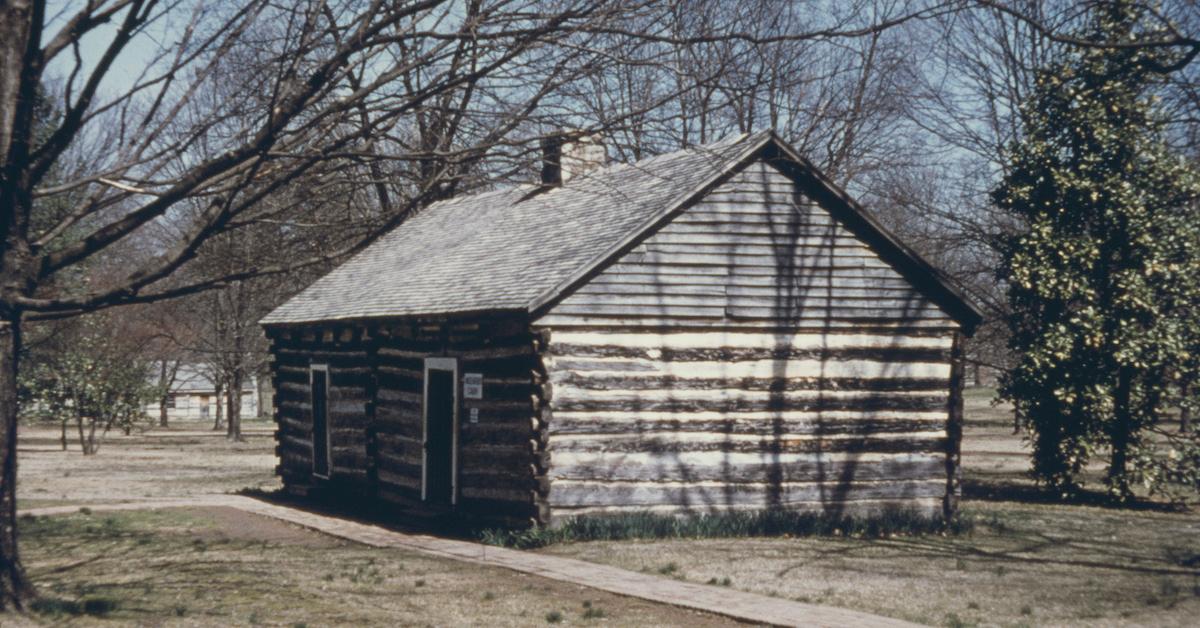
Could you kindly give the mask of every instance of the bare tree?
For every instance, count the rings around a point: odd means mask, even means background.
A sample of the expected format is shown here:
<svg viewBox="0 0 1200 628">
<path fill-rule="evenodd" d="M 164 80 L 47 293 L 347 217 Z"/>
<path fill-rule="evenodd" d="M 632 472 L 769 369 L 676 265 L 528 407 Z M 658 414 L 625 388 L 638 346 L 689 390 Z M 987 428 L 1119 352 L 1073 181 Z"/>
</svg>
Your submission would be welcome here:
<svg viewBox="0 0 1200 628">
<path fill-rule="evenodd" d="M 0 219 L 0 493 L 0 607 L 19 607 L 32 592 L 18 558 L 15 522 L 17 375 L 23 322 L 37 318 L 71 316 L 100 308 L 166 299 L 259 276 L 317 266 L 347 253 L 449 188 L 523 122 L 569 71 L 603 55 L 589 48 L 587 38 L 594 27 L 637 4 L 602 0 L 310 1 L 283 4 L 252 0 L 206 7 L 147 0 L 91 1 L 47 27 L 44 2 L 7 0 L 0 4 L 0 148 L 3 158 Z M 370 164 L 383 159 L 432 164 L 414 187 L 360 224 L 356 234 L 288 261 L 212 274 L 180 274 L 215 236 L 272 223 L 283 242 L 304 231 L 303 208 L 261 203 L 303 176 L 349 197 L 371 181 Z M 460 101 L 467 90 L 486 95 L 490 115 L 452 143 L 422 141 L 417 113 L 448 115 L 446 94 Z M 175 40 L 138 64 L 145 70 L 123 85 L 111 73 L 133 40 L 156 41 L 147 29 L 167 22 Z M 31 133 L 36 93 L 50 85 L 49 68 L 60 68 L 61 79 L 50 95 L 62 114 L 44 138 Z M 57 290 L 55 281 L 92 260 L 120 258 L 124 273 L 96 278 L 80 290 Z M 68 177 L 46 178 L 75 146 L 106 145 L 105 158 L 82 164 Z M 38 221 L 39 207 L 70 195 L 70 207 L 52 220 Z M 112 35 L 96 56 L 86 59 L 79 52 L 88 40 L 101 37 L 110 23 Z M 169 246 L 154 246 L 150 230 L 170 227 L 178 232 Z M 245 82 L 217 85 L 222 69 L 241 66 Z M 373 144 L 377 137 L 389 140 L 388 152 Z M 405 85 L 402 79 L 419 73 L 421 81 Z"/>
</svg>

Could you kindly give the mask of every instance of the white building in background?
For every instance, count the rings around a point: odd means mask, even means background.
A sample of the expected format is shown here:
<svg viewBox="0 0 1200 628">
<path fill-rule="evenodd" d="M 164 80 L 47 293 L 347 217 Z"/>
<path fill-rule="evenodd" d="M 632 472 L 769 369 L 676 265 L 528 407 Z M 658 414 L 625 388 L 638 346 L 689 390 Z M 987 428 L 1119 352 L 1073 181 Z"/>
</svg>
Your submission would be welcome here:
<svg viewBox="0 0 1200 628">
<path fill-rule="evenodd" d="M 197 365 L 185 364 L 180 366 L 167 399 L 168 420 L 215 420 L 218 403 L 227 404 L 227 391 L 223 391 L 219 399 L 216 392 L 216 387 Z M 257 417 L 259 413 L 259 395 L 256 378 L 249 377 L 243 382 L 241 401 L 241 415 L 243 419 Z M 147 414 L 154 419 L 160 416 L 160 404 L 154 403 L 147 406 Z M 222 404 L 222 415 L 226 414 Z"/>
</svg>

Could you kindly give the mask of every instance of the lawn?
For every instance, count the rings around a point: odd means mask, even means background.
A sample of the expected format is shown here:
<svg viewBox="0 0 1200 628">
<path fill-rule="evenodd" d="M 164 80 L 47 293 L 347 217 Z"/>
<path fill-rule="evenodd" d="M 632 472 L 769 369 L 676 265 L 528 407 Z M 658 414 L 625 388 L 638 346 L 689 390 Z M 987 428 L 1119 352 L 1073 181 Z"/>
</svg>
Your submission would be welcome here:
<svg viewBox="0 0 1200 628">
<path fill-rule="evenodd" d="M 770 538 L 597 542 L 556 545 L 540 551 L 809 602 L 846 607 L 934 625 L 1194 625 L 1200 610 L 1200 519 L 1196 513 L 1005 501 L 1011 495 L 1026 495 L 1028 458 L 1004 408 L 990 406 L 990 391 L 969 391 L 964 450 L 966 497 L 962 512 L 975 524 L 970 535 L 882 538 Z M 39 518 L 22 524 L 26 565 L 45 595 L 60 602 L 24 620 L 31 623 L 95 623 L 98 614 L 114 625 L 308 624 L 491 625 L 567 624 L 642 625 L 716 625 L 721 619 L 521 575 L 393 550 L 365 548 L 282 523 L 223 509 L 175 510 Z M 256 487 L 277 488 L 270 423 L 250 422 L 245 443 L 231 443 L 199 423 L 111 436 L 96 457 L 61 451 L 56 429 L 24 427 L 20 443 L 19 507 L 158 500 Z"/>
<path fill-rule="evenodd" d="M 1088 625 L 1195 625 L 1200 606 L 1200 517 L 1195 513 L 1004 501 L 1005 494 L 1026 494 L 1033 485 L 1025 475 L 1029 459 L 1019 438 L 1012 434 L 1011 415 L 1002 407 L 992 407 L 990 390 L 968 392 L 964 445 L 964 479 L 968 490 L 962 513 L 974 524 L 972 533 L 955 537 L 932 536 L 873 539 L 833 538 L 774 538 L 591 542 L 552 546 L 540 551 L 799 600 L 850 608 L 932 625 Z"/>
<path fill-rule="evenodd" d="M 225 508 L 208 508 L 65 515 L 23 520 L 25 563 L 43 595 L 36 611 L 21 619 L 4 618 L 0 625 L 95 625 L 103 618 L 103 625 L 203 626 L 221 625 L 324 626 L 332 625 L 458 626 L 591 625 L 620 626 L 672 625 L 705 626 L 729 625 L 725 620 L 664 605 L 653 604 L 500 569 L 469 565 L 401 550 L 372 548 L 343 541 L 278 521 Z"/>
<path fill-rule="evenodd" d="M 229 442 L 222 431 L 213 431 L 209 422 L 177 422 L 169 428 L 138 429 L 128 436 L 113 432 L 103 441 L 97 455 L 83 456 L 72 432 L 68 432 L 68 450 L 63 452 L 58 427 L 45 425 L 21 426 L 18 445 L 18 508 L 25 509 L 48 506 L 174 499 L 201 494 L 230 492 L 249 487 L 272 489 L 281 486 L 274 474 L 274 425 L 268 420 L 251 420 L 243 423 L 244 442 Z"/>
</svg>

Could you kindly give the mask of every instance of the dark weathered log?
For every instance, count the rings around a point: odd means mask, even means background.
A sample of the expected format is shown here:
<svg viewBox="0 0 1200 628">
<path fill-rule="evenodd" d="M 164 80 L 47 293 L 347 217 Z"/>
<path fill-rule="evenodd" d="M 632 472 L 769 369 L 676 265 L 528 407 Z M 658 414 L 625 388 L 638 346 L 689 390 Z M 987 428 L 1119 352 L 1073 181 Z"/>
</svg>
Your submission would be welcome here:
<svg viewBox="0 0 1200 628">
<path fill-rule="evenodd" d="M 299 438 L 311 438 L 312 427 L 309 421 L 290 415 L 280 415 L 277 421 L 280 429 L 280 433 L 290 435 Z"/>
<path fill-rule="evenodd" d="M 488 500 L 494 502 L 506 502 L 510 504 L 532 505 L 537 498 L 536 492 L 531 488 L 523 488 L 505 487 L 499 488 L 477 487 L 464 487 L 460 488 L 460 495 L 465 499 Z"/>
<path fill-rule="evenodd" d="M 525 499 L 523 493 L 520 500 L 496 499 L 470 494 L 461 494 L 458 501 L 458 511 L 465 513 L 476 515 L 485 520 L 527 520 L 538 516 L 538 507 L 533 501 L 532 495 L 533 491 L 529 491 L 530 497 Z"/>
<path fill-rule="evenodd" d="M 311 456 L 312 446 L 311 440 L 297 437 L 290 434 L 279 434 L 278 437 L 281 445 L 297 452 L 302 452 L 307 456 Z"/>
<path fill-rule="evenodd" d="M 510 424 L 490 425 L 482 421 L 477 424 L 467 424 L 461 431 L 459 439 L 460 447 L 476 447 L 487 448 L 495 445 L 520 446 L 536 436 L 528 424 L 524 430 Z"/>
<path fill-rule="evenodd" d="M 381 491 L 384 487 L 393 491 L 398 488 L 404 488 L 412 490 L 416 492 L 416 496 L 419 497 L 421 486 L 421 479 L 418 468 L 418 474 L 414 476 L 404 473 L 394 473 L 389 468 L 381 466 L 377 471 L 377 481 L 379 482 Z"/>
</svg>

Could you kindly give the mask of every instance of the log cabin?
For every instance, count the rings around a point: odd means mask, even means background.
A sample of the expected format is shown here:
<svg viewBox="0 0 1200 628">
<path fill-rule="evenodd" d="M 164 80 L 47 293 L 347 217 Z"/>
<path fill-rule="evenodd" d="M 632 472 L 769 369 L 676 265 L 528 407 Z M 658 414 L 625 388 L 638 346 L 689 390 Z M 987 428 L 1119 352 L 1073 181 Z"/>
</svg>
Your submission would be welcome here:
<svg viewBox="0 0 1200 628">
<path fill-rule="evenodd" d="M 273 356 L 278 472 L 291 492 L 331 489 L 420 513 L 512 526 L 547 525 L 571 516 L 645 511 L 682 514 L 737 509 L 795 508 L 858 516 L 900 506 L 936 517 L 952 515 L 958 501 L 964 342 L 981 318 L 979 311 L 951 280 L 882 228 L 860 205 L 772 132 L 759 132 L 622 165 L 603 166 L 604 148 L 587 138 L 545 141 L 542 181 L 433 203 L 273 311 L 263 322 Z"/>
</svg>

